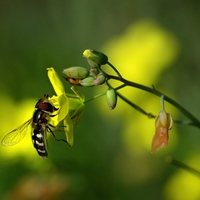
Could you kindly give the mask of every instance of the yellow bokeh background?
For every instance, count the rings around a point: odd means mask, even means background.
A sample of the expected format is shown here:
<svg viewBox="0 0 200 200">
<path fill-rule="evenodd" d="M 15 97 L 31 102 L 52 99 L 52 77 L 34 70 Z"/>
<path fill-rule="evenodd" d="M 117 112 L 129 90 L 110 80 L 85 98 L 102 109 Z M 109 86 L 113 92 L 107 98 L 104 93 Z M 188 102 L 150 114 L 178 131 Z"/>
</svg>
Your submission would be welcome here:
<svg viewBox="0 0 200 200">
<path fill-rule="evenodd" d="M 139 83 L 147 86 L 152 87 L 152 83 L 157 88 L 156 84 L 159 77 L 175 60 L 179 53 L 179 48 L 178 41 L 173 35 L 162 28 L 156 22 L 149 20 L 142 20 L 133 24 L 121 35 L 113 39 L 106 44 L 103 49 L 109 56 L 109 61 L 119 70 L 123 77 L 131 81 Z M 122 136 L 126 148 L 134 154 L 138 154 L 149 153 L 151 146 L 151 142 L 154 132 L 154 120 L 150 119 L 138 113 L 126 105 L 121 103 L 114 112 L 119 117 L 123 120 L 124 126 L 124 130 Z M 146 111 L 157 115 L 161 109 L 161 106 L 159 98 L 155 98 L 154 96 L 140 90 L 129 87 L 124 88 L 120 92 Z M 175 127 L 173 130 L 172 141 L 170 141 L 170 149 L 175 140 Z M 169 111 L 173 112 L 173 116 L 176 116 L 176 112 L 174 108 Z"/>
<path fill-rule="evenodd" d="M 164 188 L 164 192 L 166 195 L 166 199 L 175 200 L 179 199 L 184 200 L 188 200 L 188 199 L 192 200 L 196 200 L 200 198 L 200 191 L 199 187 L 200 183 L 199 174 L 194 174 L 187 172 L 189 171 L 181 170 L 181 169 L 172 175 L 166 183 Z M 190 165 L 188 165 L 194 169 L 196 169 L 196 167 L 200 165 L 199 155 L 198 153 L 194 153 L 194 155 L 190 156 L 191 157 L 185 159 L 184 162 L 186 163 L 190 163 Z"/>
<path fill-rule="evenodd" d="M 1 139 L 8 133 L 16 128 L 17 128 L 23 124 L 27 121 L 32 118 L 34 110 L 35 105 L 37 101 L 36 99 L 24 99 L 24 100 L 20 102 L 16 102 L 12 100 L 9 96 L 1 95 L 0 101 L 1 105 L 7 105 L 3 107 L 1 111 L 4 117 L 2 118 L 1 119 L 2 126 L 0 127 L 1 135 Z M 33 146 L 31 139 L 31 128 L 29 125 L 27 128 L 26 135 L 19 143 L 13 146 L 0 146 L 0 149 L 2 153 L 2 157 L 9 160 L 17 158 L 18 156 L 22 156 L 28 159 L 34 159 L 32 158 L 38 155 L 36 154 L 35 153 L 35 149 L 31 147 Z"/>
<path fill-rule="evenodd" d="M 109 60 L 119 71 L 125 79 L 150 87 L 154 87 L 170 97 L 194 115 L 197 119 L 200 118 L 199 109 L 200 61 L 199 57 L 200 47 L 199 35 L 200 31 L 199 15 L 200 5 L 198 1 L 131 1 L 95 1 L 87 0 L 83 2 L 73 1 L 18 1 L 0 1 L 0 23 L 1 27 L 0 36 L 1 43 L 0 64 L 0 100 L 1 108 L 0 123 L 0 142 L 6 134 L 23 124 L 33 116 L 36 102 L 46 94 L 50 96 L 56 95 L 48 79 L 46 69 L 53 67 L 59 75 L 67 93 L 73 93 L 70 89 L 71 85 L 63 79 L 62 74 L 63 69 L 74 66 L 80 66 L 89 69 L 88 61 L 81 56 L 85 49 L 93 49 L 103 52 L 108 56 Z M 96 87 L 77 87 L 87 100 L 95 100 L 87 103 L 83 114 L 79 123 L 74 126 L 74 143 L 73 148 L 63 142 L 55 141 L 52 134 L 48 134 L 48 159 L 42 159 L 37 153 L 32 143 L 31 136 L 31 128 L 27 129 L 27 134 L 18 144 L 6 147 L 0 145 L 0 199 L 43 199 L 53 200 L 78 199 L 126 199 L 199 200 L 199 176 L 176 166 L 165 162 L 166 157 L 170 156 L 175 159 L 199 170 L 200 135 L 197 127 L 174 123 L 173 128 L 169 132 L 169 145 L 155 153 L 151 154 L 151 144 L 155 131 L 155 120 L 140 113 L 119 98 L 115 109 L 111 111 L 107 104 L 105 95 L 96 99 L 92 98 L 107 91 L 107 85 L 101 85 Z M 149 113 L 156 115 L 161 111 L 160 98 L 137 88 L 126 87 L 118 91 L 123 95 Z M 166 102 L 165 108 L 176 120 L 188 120 L 185 116 Z M 116 73 L 107 65 L 103 65 L 103 70 L 114 75 Z M 56 138 L 65 138 L 64 131 L 55 131 Z M 117 87 L 122 84 L 118 81 L 109 80 L 110 85 Z"/>
<path fill-rule="evenodd" d="M 151 87 L 153 84 L 155 88 L 161 90 L 164 88 L 157 88 L 156 84 L 160 77 L 165 78 L 165 70 L 176 61 L 180 52 L 179 42 L 177 38 L 154 21 L 148 20 L 141 20 L 131 25 L 120 35 L 110 40 L 104 45 L 103 50 L 109 57 L 109 61 L 115 66 L 125 79 Z M 125 180 L 126 184 L 131 183 L 131 184 L 135 183 L 139 184 L 148 180 L 155 175 L 152 171 L 160 171 L 160 169 L 146 159 L 150 155 L 151 147 L 151 143 L 155 129 L 154 120 L 147 117 L 130 108 L 130 106 L 123 103 L 118 100 L 118 105 L 116 109 L 104 117 L 109 119 L 113 117 L 125 126 L 121 133 L 122 140 L 126 153 L 119 155 L 114 166 L 114 168 L 118 169 L 117 173 L 121 181 Z M 186 171 L 179 169 L 163 186 L 163 192 L 168 200 L 185 199 L 195 200 L 200 196 L 199 187 L 199 178 L 196 176 Z M 127 87 L 124 89 L 120 90 L 121 93 L 146 111 L 157 115 L 161 109 L 160 99 L 152 95 L 133 88 Z M 169 146 L 156 153 L 160 159 L 170 153 L 177 144 L 177 139 L 176 124 L 169 133 Z M 172 114 L 175 119 L 178 115 L 177 110 L 166 103 L 166 111 Z M 104 112 L 105 102 L 103 100 L 99 110 Z M 126 165 L 126 159 L 132 159 L 134 160 L 132 164 Z M 198 154 L 193 159 L 194 166 L 199 166 L 195 162 L 198 158 Z M 168 91 L 164 90 L 163 92 L 172 97 L 174 96 Z M 190 160 L 185 160 L 186 163 L 191 163 Z M 109 73 L 114 73 L 109 69 Z M 121 174 L 118 172 L 122 169 Z M 138 161 L 138 165 L 134 164 Z M 151 156 L 152 160 L 154 155 Z M 117 85 L 115 82 L 113 85 Z M 135 169 L 136 173 L 133 172 Z"/>
</svg>

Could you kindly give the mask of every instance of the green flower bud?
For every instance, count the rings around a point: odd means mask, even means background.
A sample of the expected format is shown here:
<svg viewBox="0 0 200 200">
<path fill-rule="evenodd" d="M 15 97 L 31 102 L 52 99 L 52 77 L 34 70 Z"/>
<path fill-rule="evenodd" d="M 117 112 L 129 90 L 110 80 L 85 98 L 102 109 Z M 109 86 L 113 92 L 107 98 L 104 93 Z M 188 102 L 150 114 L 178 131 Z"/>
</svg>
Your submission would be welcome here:
<svg viewBox="0 0 200 200">
<path fill-rule="evenodd" d="M 108 105 L 111 110 L 115 108 L 117 103 L 117 95 L 115 90 L 111 88 L 109 88 L 106 93 L 106 97 Z"/>
<path fill-rule="evenodd" d="M 79 80 L 79 84 L 82 86 L 91 87 L 89 86 L 94 86 L 94 84 L 95 78 L 90 76 L 88 77 L 84 78 L 86 79 Z"/>
<path fill-rule="evenodd" d="M 96 77 L 99 73 L 99 69 L 95 67 L 91 67 L 90 70 L 90 76 L 92 76 Z"/>
<path fill-rule="evenodd" d="M 104 83 L 105 83 L 106 79 L 106 77 L 103 73 L 99 73 L 96 78 L 94 82 L 95 87 L 96 85 L 100 85 Z"/>
<path fill-rule="evenodd" d="M 91 49 L 88 49 L 83 52 L 83 57 L 85 57 L 86 58 L 88 62 L 91 67 L 100 67 L 101 65 L 105 65 L 108 61 L 108 57 L 104 54 L 101 52 L 96 51 Z"/>
<path fill-rule="evenodd" d="M 82 79 L 86 78 L 89 74 L 89 71 L 85 68 L 78 66 L 72 66 L 74 67 L 70 67 L 63 70 L 62 73 L 66 76 L 64 77 L 68 77 L 76 79 Z"/>
</svg>

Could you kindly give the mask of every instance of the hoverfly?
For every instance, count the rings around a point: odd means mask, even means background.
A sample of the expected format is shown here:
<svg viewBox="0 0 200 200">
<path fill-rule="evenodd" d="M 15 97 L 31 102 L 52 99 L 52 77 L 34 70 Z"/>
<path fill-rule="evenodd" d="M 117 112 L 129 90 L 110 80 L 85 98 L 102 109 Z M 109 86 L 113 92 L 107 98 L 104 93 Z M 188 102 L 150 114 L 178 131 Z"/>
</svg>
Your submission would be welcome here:
<svg viewBox="0 0 200 200">
<path fill-rule="evenodd" d="M 7 134 L 2 140 L 2 145 L 5 146 L 10 146 L 14 145 L 23 139 L 27 132 L 27 128 L 31 125 L 32 131 L 32 137 L 33 145 L 37 151 L 40 156 L 46 159 L 48 155 L 47 150 L 47 137 L 46 135 L 47 131 L 51 132 L 55 139 L 61 141 L 68 142 L 63 139 L 57 139 L 50 127 L 54 127 L 50 124 L 49 123 L 50 117 L 54 117 L 56 115 L 52 115 L 53 112 L 58 110 L 58 108 L 55 108 L 52 104 L 48 99 L 48 95 L 44 95 L 44 98 L 40 99 L 36 104 L 35 107 L 35 111 L 33 115 L 33 117 L 17 128 Z"/>
</svg>

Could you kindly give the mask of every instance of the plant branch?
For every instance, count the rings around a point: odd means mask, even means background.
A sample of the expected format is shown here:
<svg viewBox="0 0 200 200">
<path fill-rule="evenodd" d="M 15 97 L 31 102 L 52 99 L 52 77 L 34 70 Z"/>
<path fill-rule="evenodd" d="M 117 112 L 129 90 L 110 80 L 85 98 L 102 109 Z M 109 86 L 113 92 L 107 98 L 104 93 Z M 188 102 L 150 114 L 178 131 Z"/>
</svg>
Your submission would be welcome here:
<svg viewBox="0 0 200 200">
<path fill-rule="evenodd" d="M 109 80 L 110 79 L 117 80 L 125 84 L 125 86 L 129 86 L 132 87 L 137 88 L 150 93 L 155 95 L 159 97 L 164 96 L 164 100 L 166 101 L 175 107 L 180 111 L 189 119 L 193 122 L 192 124 L 197 127 L 200 128 L 200 122 L 196 117 L 183 107 L 175 101 L 166 95 L 159 91 L 153 87 L 153 88 L 148 87 L 144 85 L 136 83 L 136 82 L 129 81 L 121 77 L 111 75 L 107 74 L 106 74 Z"/>
</svg>

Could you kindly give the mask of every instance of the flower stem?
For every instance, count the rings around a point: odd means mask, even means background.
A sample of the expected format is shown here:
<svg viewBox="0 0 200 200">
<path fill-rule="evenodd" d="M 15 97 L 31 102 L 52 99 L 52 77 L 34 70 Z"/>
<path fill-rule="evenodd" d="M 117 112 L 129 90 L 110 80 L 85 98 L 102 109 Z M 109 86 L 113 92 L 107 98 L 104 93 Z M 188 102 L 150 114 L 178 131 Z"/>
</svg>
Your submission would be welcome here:
<svg viewBox="0 0 200 200">
<path fill-rule="evenodd" d="M 200 171 L 193 168 L 175 159 L 174 159 L 170 156 L 169 155 L 166 159 L 166 162 L 173 165 L 183 169 L 195 175 L 200 176 Z"/>
<path fill-rule="evenodd" d="M 151 88 L 144 85 L 129 81 L 121 77 L 114 76 L 112 75 L 107 75 L 110 81 L 110 79 L 117 80 L 124 83 L 126 87 L 127 86 L 128 86 L 140 89 L 141 90 L 148 92 L 157 96 L 160 97 L 162 97 L 164 95 L 165 102 L 166 101 L 175 107 L 193 122 L 193 126 L 194 125 L 199 128 L 200 128 L 200 122 L 196 117 L 183 107 L 175 101 L 166 95 L 159 91 L 153 87 Z"/>
<path fill-rule="evenodd" d="M 156 118 L 156 115 L 153 114 L 145 111 L 145 110 L 140 107 L 125 97 L 118 92 L 117 93 L 118 97 L 120 98 L 129 105 L 134 108 L 141 113 L 145 115 L 150 118 Z M 181 124 L 185 125 L 196 126 L 193 122 L 189 121 L 185 121 L 173 119 L 174 123 Z"/>
<path fill-rule="evenodd" d="M 155 118 L 156 116 L 150 113 L 148 113 L 143 109 L 137 105 L 133 103 L 133 102 L 129 100 L 118 92 L 116 92 L 119 97 L 124 101 L 134 108 L 138 111 L 142 113 L 143 114 L 147 115 L 149 118 Z"/>
<path fill-rule="evenodd" d="M 122 78 L 122 77 L 118 70 L 109 62 L 106 63 L 115 71 L 118 76 L 118 77 Z"/>
<path fill-rule="evenodd" d="M 91 98 L 85 100 L 84 103 L 86 103 L 100 97 L 105 95 L 107 93 L 105 92 L 94 96 Z"/>
<path fill-rule="evenodd" d="M 162 110 L 165 110 L 164 101 L 164 95 L 162 95 L 161 98 L 161 104 Z"/>
</svg>

